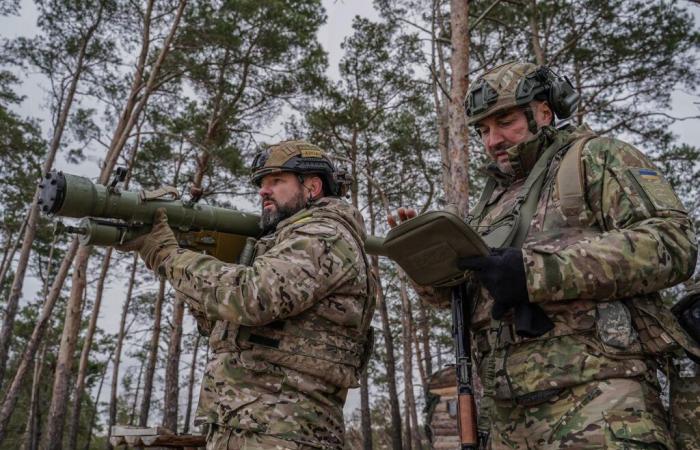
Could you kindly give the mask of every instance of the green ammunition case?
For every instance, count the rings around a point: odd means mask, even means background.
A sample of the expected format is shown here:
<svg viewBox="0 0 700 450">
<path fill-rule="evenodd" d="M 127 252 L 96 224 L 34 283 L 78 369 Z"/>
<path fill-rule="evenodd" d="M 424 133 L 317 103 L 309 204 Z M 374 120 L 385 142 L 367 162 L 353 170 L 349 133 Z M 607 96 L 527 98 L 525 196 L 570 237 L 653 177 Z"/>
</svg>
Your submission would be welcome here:
<svg viewBox="0 0 700 450">
<path fill-rule="evenodd" d="M 488 255 L 489 249 L 477 232 L 470 227 L 457 215 L 444 211 L 432 211 L 420 215 L 405 222 L 390 230 L 384 242 L 384 250 L 387 256 L 399 264 L 411 279 L 421 285 L 441 287 L 456 286 L 466 279 L 465 272 L 457 269 L 457 259 L 463 257 Z"/>
</svg>

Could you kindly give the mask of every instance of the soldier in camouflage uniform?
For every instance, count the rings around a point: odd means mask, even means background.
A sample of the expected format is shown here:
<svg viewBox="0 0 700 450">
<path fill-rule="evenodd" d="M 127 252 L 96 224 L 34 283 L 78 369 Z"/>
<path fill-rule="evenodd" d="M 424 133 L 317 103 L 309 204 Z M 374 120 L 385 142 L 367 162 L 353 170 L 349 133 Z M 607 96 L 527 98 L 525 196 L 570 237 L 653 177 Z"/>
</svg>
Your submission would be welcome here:
<svg viewBox="0 0 700 450">
<path fill-rule="evenodd" d="M 687 450 L 700 449 L 700 359 L 690 355 L 688 357 L 676 359 L 669 378 L 670 394 L 671 428 L 678 450 Z M 696 275 L 695 279 L 686 283 L 686 294 L 672 309 L 679 319 L 684 328 L 695 338 L 696 342 L 700 340 L 700 275 Z"/>
<path fill-rule="evenodd" d="M 125 248 L 138 249 L 147 266 L 168 279 L 179 294 L 184 296 L 200 327 L 209 337 L 213 354 L 205 371 L 195 423 L 210 425 L 206 449 L 342 449 L 344 444 L 343 408 L 348 388 L 356 387 L 368 353 L 371 317 L 374 309 L 374 283 L 364 251 L 365 228 L 359 211 L 341 199 L 345 186 L 328 158 L 320 148 L 302 141 L 286 141 L 269 147 L 255 157 L 251 179 L 259 188 L 262 204 L 261 225 L 266 234 L 257 241 L 252 265 L 228 264 L 209 256 L 179 248 L 163 211 L 158 212 L 152 233 Z"/>
<path fill-rule="evenodd" d="M 460 268 L 471 270 L 478 287 L 472 324 L 474 361 L 485 390 L 478 426 L 490 434 L 486 447 L 494 449 L 561 449 L 675 448 L 660 398 L 656 372 L 681 345 L 699 355 L 700 351 L 661 302 L 658 291 L 687 279 L 694 271 L 698 248 L 691 222 L 673 190 L 649 160 L 634 147 L 617 139 L 595 136 L 586 126 L 554 128 L 555 117 L 566 118 L 573 113 L 578 99 L 571 84 L 548 69 L 525 63 L 507 63 L 483 74 L 471 87 L 466 102 L 470 125 L 474 125 L 493 163 L 486 170 L 490 180 L 480 201 L 467 220 L 492 244 L 501 231 L 517 224 L 532 185 L 529 175 L 539 166 L 543 181 L 533 204 L 534 211 L 521 245 L 493 249 L 491 255 L 460 260 Z M 553 322 L 540 336 L 522 335 L 514 325 L 514 311 L 520 304 L 538 304 Z M 448 291 L 421 286 L 419 292 L 426 300 L 439 305 L 449 303 Z M 566 177 L 557 177 L 565 155 L 576 148 L 573 173 Z M 415 215 L 412 210 L 399 209 L 400 220 Z M 574 183 L 581 185 L 577 197 Z"/>
</svg>

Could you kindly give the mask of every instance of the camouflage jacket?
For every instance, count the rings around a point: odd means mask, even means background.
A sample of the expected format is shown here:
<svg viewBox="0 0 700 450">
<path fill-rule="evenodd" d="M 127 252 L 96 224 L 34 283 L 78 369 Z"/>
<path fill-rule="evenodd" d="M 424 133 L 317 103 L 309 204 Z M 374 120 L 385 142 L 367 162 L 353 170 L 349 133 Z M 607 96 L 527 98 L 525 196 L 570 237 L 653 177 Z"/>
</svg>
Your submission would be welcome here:
<svg viewBox="0 0 700 450">
<path fill-rule="evenodd" d="M 367 355 L 369 325 L 374 308 L 374 283 L 362 245 L 365 235 L 362 217 L 356 209 L 336 198 L 322 198 L 277 226 L 276 232 L 257 241 L 255 257 L 251 266 L 224 263 L 212 257 L 181 249 L 166 258 L 159 270 L 186 299 L 201 328 L 210 334 L 210 345 L 214 353 L 207 366 L 202 385 L 196 422 L 247 430 L 317 447 L 338 449 L 343 447 L 343 407 L 347 388 L 357 386 L 359 373 Z"/>
<path fill-rule="evenodd" d="M 697 255 L 697 246 L 692 225 L 681 203 L 663 177 L 643 154 L 629 144 L 611 138 L 597 137 L 586 142 L 581 155 L 585 202 L 584 217 L 580 226 L 571 226 L 560 206 L 556 175 L 564 152 L 559 152 L 551 161 L 523 249 L 529 299 L 540 305 L 556 325 L 552 331 L 534 339 L 521 338 L 515 334 L 511 316 L 498 323 L 490 318 L 493 300 L 486 288 L 481 288 L 477 297 L 472 326 L 475 339 L 475 358 L 487 395 L 500 399 L 536 398 L 534 393 L 577 385 L 594 380 L 623 377 L 654 378 L 652 357 L 676 349 L 676 340 L 687 346 L 692 345 L 671 314 L 661 303 L 658 291 L 687 279 L 693 272 Z M 508 151 L 516 176 L 494 173 L 500 182 L 480 217 L 471 217 L 468 223 L 480 230 L 486 229 L 509 213 L 531 167 L 546 147 L 552 145 L 564 149 L 583 134 L 583 129 L 557 130 L 547 127 L 535 138 Z M 431 303 L 445 303 L 445 292 L 421 289 Z"/>
</svg>

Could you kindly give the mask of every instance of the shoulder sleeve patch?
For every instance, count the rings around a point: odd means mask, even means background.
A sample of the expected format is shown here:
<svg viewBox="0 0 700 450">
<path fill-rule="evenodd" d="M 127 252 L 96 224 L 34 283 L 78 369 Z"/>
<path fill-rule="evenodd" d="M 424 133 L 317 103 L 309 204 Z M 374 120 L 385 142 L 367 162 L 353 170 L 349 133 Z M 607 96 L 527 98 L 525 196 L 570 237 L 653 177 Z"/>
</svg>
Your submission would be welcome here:
<svg viewBox="0 0 700 450">
<path fill-rule="evenodd" d="M 684 206 L 673 190 L 671 186 L 668 182 L 658 170 L 647 168 L 629 168 L 628 173 L 641 192 L 646 195 L 649 201 L 657 211 L 670 210 L 675 210 L 685 212 Z"/>
</svg>

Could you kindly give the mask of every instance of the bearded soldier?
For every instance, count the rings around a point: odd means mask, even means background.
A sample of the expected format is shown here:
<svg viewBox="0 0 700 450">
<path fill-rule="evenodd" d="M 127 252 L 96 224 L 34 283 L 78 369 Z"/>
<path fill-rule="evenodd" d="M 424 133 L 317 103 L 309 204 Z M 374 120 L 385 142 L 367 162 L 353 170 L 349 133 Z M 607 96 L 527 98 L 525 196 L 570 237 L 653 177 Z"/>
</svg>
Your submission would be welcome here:
<svg viewBox="0 0 700 450">
<path fill-rule="evenodd" d="M 471 328 L 474 340 L 473 355 L 485 391 L 479 418 L 479 429 L 490 434 L 485 446 L 496 449 L 674 448 L 666 415 L 661 405 L 656 370 L 664 367 L 680 346 L 700 356 L 700 350 L 663 305 L 658 291 L 687 279 L 695 268 L 697 246 L 692 226 L 684 207 L 663 176 L 641 152 L 623 141 L 595 135 L 588 127 L 555 126 L 555 120 L 572 116 L 579 98 L 569 81 L 545 67 L 515 61 L 487 71 L 472 84 L 466 100 L 468 123 L 474 126 L 492 162 L 486 169 L 488 181 L 479 201 L 467 219 L 492 249 L 490 255 L 459 260 L 460 269 L 469 270 L 477 287 Z M 532 303 L 544 311 L 552 323 L 535 323 L 535 329 L 519 329 L 515 311 L 528 311 Z M 422 286 L 418 291 L 428 300 L 439 304 L 449 301 L 446 291 Z M 416 213 L 402 208 L 398 217 L 404 221 Z"/>
<path fill-rule="evenodd" d="M 374 284 L 364 250 L 365 228 L 359 211 L 339 198 L 345 193 L 346 184 L 322 149 L 303 141 L 285 141 L 267 148 L 254 157 L 251 180 L 258 187 L 262 205 L 261 227 L 265 233 L 256 243 L 250 265 L 225 263 L 212 257 L 180 248 L 163 212 L 159 210 L 152 233 L 122 248 L 137 249 L 149 268 L 166 277 L 180 295 L 184 295 L 200 327 L 208 335 L 213 353 L 205 371 L 196 419 L 197 424 L 208 424 L 207 449 L 302 449 L 309 448 L 342 449 L 344 444 L 343 406 L 348 388 L 356 387 L 369 352 L 370 321 L 375 307 Z"/>
</svg>

